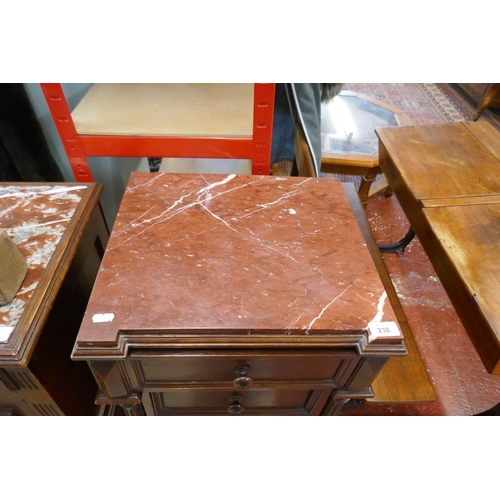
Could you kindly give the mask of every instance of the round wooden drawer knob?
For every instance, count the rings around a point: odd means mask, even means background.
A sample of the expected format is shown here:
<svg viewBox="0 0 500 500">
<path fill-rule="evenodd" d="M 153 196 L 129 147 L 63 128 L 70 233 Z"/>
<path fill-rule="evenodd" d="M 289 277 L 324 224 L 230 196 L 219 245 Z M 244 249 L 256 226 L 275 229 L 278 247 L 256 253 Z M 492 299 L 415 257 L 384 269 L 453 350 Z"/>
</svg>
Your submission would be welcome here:
<svg viewBox="0 0 500 500">
<path fill-rule="evenodd" d="M 244 412 L 244 406 L 240 404 L 240 397 L 238 396 L 232 396 L 230 399 L 231 404 L 229 405 L 227 411 L 231 414 L 235 415 L 240 414 Z"/>
<path fill-rule="evenodd" d="M 251 387 L 254 383 L 253 379 L 247 376 L 248 375 L 249 367 L 239 367 L 235 369 L 235 373 L 239 376 L 233 380 L 233 385 L 237 388 L 243 389 Z"/>
</svg>

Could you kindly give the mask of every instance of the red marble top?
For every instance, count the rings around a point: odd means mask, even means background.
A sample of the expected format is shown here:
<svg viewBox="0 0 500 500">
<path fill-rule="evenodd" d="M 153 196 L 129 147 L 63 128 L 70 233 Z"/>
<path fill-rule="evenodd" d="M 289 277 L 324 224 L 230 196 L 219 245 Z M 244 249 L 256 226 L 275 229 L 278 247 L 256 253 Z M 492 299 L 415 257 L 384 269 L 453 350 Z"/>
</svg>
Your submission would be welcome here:
<svg viewBox="0 0 500 500">
<path fill-rule="evenodd" d="M 132 332 L 136 335 L 217 334 L 235 335 L 274 334 L 312 335 L 365 331 L 370 321 L 395 321 L 395 317 L 341 183 L 333 179 L 298 178 L 265 176 L 132 173 L 77 340 L 77 346 L 113 345 L 118 342 L 118 330 Z"/>
<path fill-rule="evenodd" d="M 3 228 L 15 243 L 28 264 L 28 272 L 21 287 L 13 301 L 6 305 L 0 307 L 0 344 L 7 343 L 25 312 L 27 305 L 34 294 L 45 271 L 84 194 L 88 191 L 88 185 L 60 184 L 45 185 L 33 183 L 15 184 L 0 183 L 0 228 Z"/>
</svg>

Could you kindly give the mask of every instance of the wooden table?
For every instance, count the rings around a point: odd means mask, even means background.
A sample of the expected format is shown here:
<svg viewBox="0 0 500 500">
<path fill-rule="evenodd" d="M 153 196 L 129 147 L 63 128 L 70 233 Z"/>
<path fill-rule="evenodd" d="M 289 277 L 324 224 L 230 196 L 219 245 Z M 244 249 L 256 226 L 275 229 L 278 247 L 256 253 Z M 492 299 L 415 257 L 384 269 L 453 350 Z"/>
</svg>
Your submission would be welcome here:
<svg viewBox="0 0 500 500">
<path fill-rule="evenodd" d="M 407 354 L 396 315 L 388 297 L 396 297 L 393 287 L 386 291 L 369 251 L 378 252 L 373 240 L 366 241 L 356 218 L 364 218 L 363 231 L 369 226 L 355 189 L 332 179 L 257 176 L 132 173 L 73 352 L 73 359 L 87 361 L 101 389 L 99 404 L 121 405 L 131 415 L 216 414 L 337 415 L 347 400 L 371 397 L 370 385 L 389 358 Z"/>
<path fill-rule="evenodd" d="M 361 176 L 361 183 L 358 190 L 361 201 L 365 205 L 369 197 L 387 187 L 387 183 L 383 178 L 373 184 L 376 178 L 381 172 L 378 156 L 378 140 L 374 129 L 378 127 L 394 127 L 410 125 L 410 119 L 401 110 L 368 96 L 351 91 L 344 90 L 328 104 L 322 104 L 322 131 L 321 135 L 322 151 L 321 172 L 329 174 L 338 174 L 354 176 Z"/>
<path fill-rule="evenodd" d="M 500 269 L 499 265 L 500 247 L 500 134 L 487 122 L 462 122 L 443 125 L 432 125 L 391 129 L 379 129 L 377 133 L 380 139 L 380 162 L 384 172 L 443 285 L 463 324 L 488 372 L 500 375 Z"/>
<path fill-rule="evenodd" d="M 14 241 L 28 264 L 28 273 L 14 300 L 0 308 L 0 415 L 96 415 L 97 408 L 94 403 L 98 388 L 87 366 L 71 361 L 70 355 L 107 241 L 108 235 L 98 203 L 103 186 L 96 184 L 12 184 L 0 183 L 0 225 Z"/>
</svg>

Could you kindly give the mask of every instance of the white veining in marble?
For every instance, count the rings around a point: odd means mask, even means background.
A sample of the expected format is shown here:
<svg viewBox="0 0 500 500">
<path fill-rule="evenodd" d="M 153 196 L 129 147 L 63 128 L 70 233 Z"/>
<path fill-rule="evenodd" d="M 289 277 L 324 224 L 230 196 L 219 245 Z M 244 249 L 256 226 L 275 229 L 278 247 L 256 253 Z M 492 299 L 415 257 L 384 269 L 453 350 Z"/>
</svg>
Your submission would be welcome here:
<svg viewBox="0 0 500 500">
<path fill-rule="evenodd" d="M 22 286 L 16 295 L 16 297 L 8 304 L 0 307 L 1 327 L 13 327 L 17 324 L 23 313 L 27 303 L 33 292 L 36 288 L 38 284 L 38 280 L 28 286 Z"/>
<path fill-rule="evenodd" d="M 234 187 L 215 194 L 210 193 L 212 189 L 226 184 L 236 177 L 235 173 L 226 177 L 221 181 L 212 183 L 198 190 L 196 193 L 192 192 L 185 194 L 175 201 L 165 210 L 160 214 L 152 218 L 143 218 L 146 214 L 153 210 L 156 205 L 152 206 L 146 213 L 122 227 L 115 233 L 120 234 L 132 228 L 142 225 L 146 226 L 144 230 L 133 234 L 131 237 L 119 243 L 123 245 L 146 232 L 150 231 L 153 227 L 181 214 L 192 207 L 199 206 L 205 210 L 215 219 L 232 231 L 245 236 L 249 235 L 265 248 L 278 253 L 284 257 L 297 263 L 295 258 L 287 252 L 278 247 L 267 244 L 257 237 L 250 227 L 241 227 L 249 234 L 245 234 L 211 211 L 207 206 L 206 202 L 237 190 L 244 189 L 250 184 L 259 182 L 261 178 L 257 177 L 250 180 L 247 184 L 237 185 Z M 288 192 L 269 203 L 256 205 L 258 208 L 242 216 L 232 217 L 231 222 L 238 222 L 247 217 L 252 216 L 261 211 L 285 202 L 296 196 L 300 193 L 300 187 L 312 179 L 308 178 L 294 186 L 294 190 Z M 190 198 L 194 193 L 197 199 L 183 205 L 185 198 Z M 285 209 L 290 214 L 297 214 L 295 209 Z M 276 178 L 275 182 L 279 180 L 287 180 L 283 178 Z M 174 209 L 179 206 L 177 210 Z"/>
<path fill-rule="evenodd" d="M 113 337 L 116 325 L 124 329 L 140 329 L 152 324 L 165 328 L 225 328 L 251 334 L 262 329 L 281 332 L 287 335 L 312 335 L 346 331 L 363 331 L 371 318 L 393 318 L 390 303 L 380 298 L 383 288 L 349 204 L 340 186 L 311 179 L 292 179 L 263 176 L 210 178 L 159 174 L 152 177 L 138 175 L 131 180 L 108 245 L 96 286 L 95 305 L 91 310 L 92 314 L 114 311 L 114 324 L 95 325 L 90 315 L 88 339 L 96 332 L 99 343 L 106 336 Z"/>
<path fill-rule="evenodd" d="M 20 185 L 0 186 L 0 227 L 4 229 L 20 250 L 28 265 L 28 273 L 22 285 L 15 298 L 8 304 L 0 307 L 0 328 L 14 329 L 24 312 L 26 306 L 37 287 L 43 271 L 47 266 L 76 209 L 87 186 L 31 185 Z"/>
<path fill-rule="evenodd" d="M 0 326 L 0 343 L 6 343 L 9 339 L 13 331 L 13 328 L 11 327 L 4 327 Z"/>
<path fill-rule="evenodd" d="M 387 298 L 387 292 L 384 290 L 379 299 L 377 305 L 377 310 L 376 314 L 372 320 L 368 323 L 374 323 L 381 322 L 384 315 L 384 308 L 385 302 Z"/>
<path fill-rule="evenodd" d="M 355 280 L 354 282 L 349 284 L 344 290 L 333 299 L 325 306 L 322 309 L 318 315 L 314 318 L 313 318 L 309 324 L 305 329 L 305 333 L 308 334 L 311 329 L 316 322 L 318 320 L 323 316 L 324 312 L 352 287 L 356 282 Z"/>
</svg>

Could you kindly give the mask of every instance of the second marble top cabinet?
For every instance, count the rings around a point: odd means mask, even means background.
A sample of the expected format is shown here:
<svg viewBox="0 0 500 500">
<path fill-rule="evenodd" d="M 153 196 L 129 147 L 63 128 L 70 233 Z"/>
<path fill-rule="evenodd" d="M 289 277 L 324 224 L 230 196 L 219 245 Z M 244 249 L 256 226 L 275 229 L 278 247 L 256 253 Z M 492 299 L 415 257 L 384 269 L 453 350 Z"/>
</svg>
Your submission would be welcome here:
<svg viewBox="0 0 500 500">
<path fill-rule="evenodd" d="M 95 416 L 98 409 L 94 403 L 98 389 L 95 379 L 87 366 L 72 361 L 70 357 L 80 325 L 108 239 L 108 233 L 98 201 L 104 186 L 94 183 L 0 183 L 0 225 L 17 246 L 28 265 L 28 272 L 15 298 L 9 303 L 0 307 L 0 416 Z"/>
</svg>

